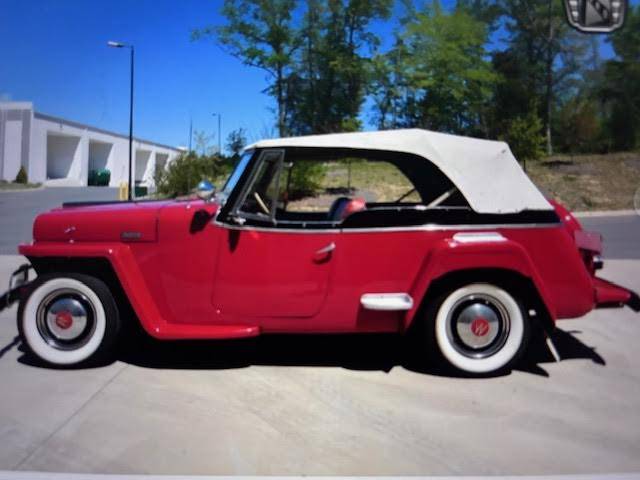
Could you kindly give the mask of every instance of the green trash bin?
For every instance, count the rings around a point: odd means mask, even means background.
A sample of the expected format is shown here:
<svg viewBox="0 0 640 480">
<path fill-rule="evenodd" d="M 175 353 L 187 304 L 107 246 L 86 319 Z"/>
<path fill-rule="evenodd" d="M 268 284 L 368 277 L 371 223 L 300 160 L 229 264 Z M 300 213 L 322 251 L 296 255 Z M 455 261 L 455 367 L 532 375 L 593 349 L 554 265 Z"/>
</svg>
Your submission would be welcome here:
<svg viewBox="0 0 640 480">
<path fill-rule="evenodd" d="M 90 170 L 88 176 L 88 186 L 108 186 L 110 181 L 110 171 L 107 169 L 100 169 L 98 170 Z"/>
<path fill-rule="evenodd" d="M 108 186 L 110 181 L 110 171 L 107 169 L 101 169 L 96 172 L 96 185 L 99 186 Z"/>
<path fill-rule="evenodd" d="M 142 197 L 147 196 L 148 192 L 148 188 L 149 187 L 136 185 L 134 189 L 134 195 L 137 199 L 137 197 Z"/>
</svg>

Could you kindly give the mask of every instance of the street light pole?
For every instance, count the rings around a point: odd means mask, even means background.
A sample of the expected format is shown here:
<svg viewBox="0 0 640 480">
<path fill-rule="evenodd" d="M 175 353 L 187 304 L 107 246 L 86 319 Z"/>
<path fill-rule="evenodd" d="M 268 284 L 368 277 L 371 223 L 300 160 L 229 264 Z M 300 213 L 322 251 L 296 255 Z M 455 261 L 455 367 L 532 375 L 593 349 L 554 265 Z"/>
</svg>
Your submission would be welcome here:
<svg viewBox="0 0 640 480">
<path fill-rule="evenodd" d="M 132 146 L 133 142 L 133 110 L 134 88 L 134 49 L 133 45 L 120 42 L 108 41 L 107 46 L 115 48 L 128 48 L 130 51 L 130 99 L 129 132 L 129 160 L 128 183 L 127 201 L 132 201 L 132 193 L 133 189 L 132 180 L 132 164 L 133 150 Z"/>
<path fill-rule="evenodd" d="M 219 113 L 214 113 L 211 115 L 219 117 L 218 118 L 218 144 L 219 149 L 218 153 L 220 157 L 222 156 L 221 143 L 221 114 Z"/>
</svg>

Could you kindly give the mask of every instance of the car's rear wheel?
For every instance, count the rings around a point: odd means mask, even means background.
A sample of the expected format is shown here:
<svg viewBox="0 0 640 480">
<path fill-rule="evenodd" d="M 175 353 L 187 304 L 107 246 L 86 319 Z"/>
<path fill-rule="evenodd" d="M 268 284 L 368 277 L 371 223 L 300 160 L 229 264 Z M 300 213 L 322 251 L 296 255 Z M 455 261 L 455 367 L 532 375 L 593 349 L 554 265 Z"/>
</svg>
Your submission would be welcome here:
<svg viewBox="0 0 640 480">
<path fill-rule="evenodd" d="M 61 366 L 88 364 L 105 360 L 110 352 L 116 338 L 120 325 L 118 310 L 114 299 L 105 283 L 98 279 L 87 275 L 68 273 L 63 274 L 46 274 L 38 277 L 31 286 L 28 293 L 22 301 L 18 313 L 18 328 L 23 342 L 30 352 L 49 364 Z"/>
<path fill-rule="evenodd" d="M 508 369 L 514 365 L 525 350 L 529 335 L 529 324 L 526 312 L 519 301 L 505 289 L 489 283 L 471 283 L 451 290 L 439 297 L 428 309 L 429 328 L 433 345 L 437 350 L 439 357 L 456 369 L 467 374 L 476 375 L 495 374 Z"/>
</svg>

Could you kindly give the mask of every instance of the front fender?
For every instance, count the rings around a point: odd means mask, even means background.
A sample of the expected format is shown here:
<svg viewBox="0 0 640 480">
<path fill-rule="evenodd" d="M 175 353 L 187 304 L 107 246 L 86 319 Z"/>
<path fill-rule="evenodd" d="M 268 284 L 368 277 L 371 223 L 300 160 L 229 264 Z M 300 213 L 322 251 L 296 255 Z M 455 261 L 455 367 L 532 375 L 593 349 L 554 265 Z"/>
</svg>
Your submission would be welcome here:
<svg viewBox="0 0 640 480">
<path fill-rule="evenodd" d="M 21 245 L 18 252 L 27 257 L 42 257 L 103 258 L 109 261 L 141 324 L 147 333 L 157 338 L 163 338 L 163 326 L 168 324 L 159 311 L 150 293 L 131 250 L 128 244 L 94 243 L 76 243 L 71 247 L 67 244 L 55 242 L 38 242 L 32 245 Z"/>
<path fill-rule="evenodd" d="M 556 320 L 556 311 L 555 306 L 535 266 L 526 250 L 519 244 L 500 235 L 488 236 L 484 241 L 480 236 L 478 241 L 464 242 L 456 240 L 455 235 L 451 238 L 440 240 L 423 261 L 410 293 L 413 299 L 423 299 L 433 282 L 447 274 L 468 270 L 487 269 L 496 269 L 514 272 L 531 280 L 537 291 L 552 320 Z M 411 325 L 422 302 L 416 300 L 412 309 L 407 311 L 404 320 L 404 329 Z"/>
<path fill-rule="evenodd" d="M 28 258 L 37 257 L 82 258 L 103 258 L 109 261 L 143 328 L 149 335 L 159 339 L 194 339 L 239 338 L 259 335 L 260 331 L 258 327 L 253 325 L 223 325 L 181 324 L 171 323 L 163 316 L 154 299 L 144 279 L 130 246 L 126 244 L 88 243 L 76 243 L 72 245 L 55 242 L 38 242 L 32 245 L 21 245 L 19 249 L 20 253 Z"/>
</svg>

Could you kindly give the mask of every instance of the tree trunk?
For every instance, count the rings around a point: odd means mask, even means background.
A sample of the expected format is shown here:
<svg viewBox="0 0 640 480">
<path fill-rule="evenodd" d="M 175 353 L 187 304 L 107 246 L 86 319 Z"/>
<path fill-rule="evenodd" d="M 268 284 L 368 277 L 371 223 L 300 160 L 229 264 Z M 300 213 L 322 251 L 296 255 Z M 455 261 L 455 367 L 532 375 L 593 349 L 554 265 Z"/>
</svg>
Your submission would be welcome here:
<svg viewBox="0 0 640 480">
<path fill-rule="evenodd" d="M 276 83 L 277 107 L 277 114 L 278 118 L 277 122 L 278 128 L 278 133 L 280 137 L 286 136 L 285 118 L 285 114 L 284 83 L 282 68 L 279 66 L 277 70 Z"/>
</svg>

